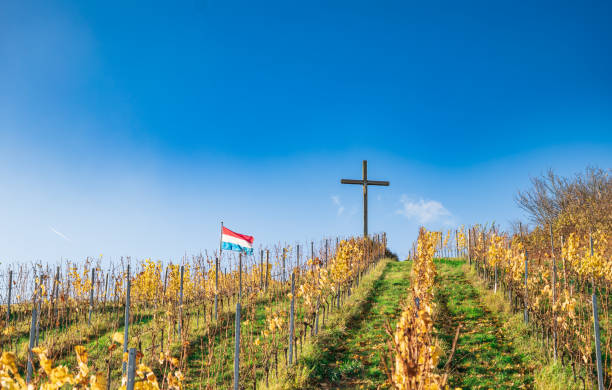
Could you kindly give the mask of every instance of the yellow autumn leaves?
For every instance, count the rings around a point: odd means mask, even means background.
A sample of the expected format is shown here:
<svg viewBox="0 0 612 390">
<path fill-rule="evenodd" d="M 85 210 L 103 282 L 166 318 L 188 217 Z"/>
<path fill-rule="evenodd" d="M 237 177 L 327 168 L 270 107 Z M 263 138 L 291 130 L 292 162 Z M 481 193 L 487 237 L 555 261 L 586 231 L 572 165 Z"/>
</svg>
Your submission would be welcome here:
<svg viewBox="0 0 612 390">
<path fill-rule="evenodd" d="M 411 279 L 412 293 L 393 332 L 388 326 L 387 331 L 392 338 L 389 344 L 392 355 L 392 364 L 387 369 L 387 373 L 394 388 L 398 390 L 436 390 L 444 388 L 446 384 L 446 376 L 436 373 L 436 369 L 442 350 L 432 342 L 432 335 L 433 323 L 431 316 L 434 305 L 433 300 L 433 286 L 436 273 L 433 258 L 437 246 L 440 242 L 441 232 L 429 232 L 422 228 L 419 233 L 417 246 L 418 252 L 413 264 Z"/>
<path fill-rule="evenodd" d="M 48 349 L 41 347 L 32 348 L 32 353 L 38 357 L 41 376 L 37 377 L 28 385 L 18 371 L 15 354 L 11 352 L 3 352 L 0 359 L 0 388 L 10 390 L 58 390 L 66 387 L 84 390 L 104 390 L 108 387 L 106 377 L 101 373 L 91 373 L 88 363 L 88 353 L 86 348 L 82 346 L 75 346 L 74 350 L 76 357 L 78 369 L 74 373 L 65 365 L 54 366 L 52 360 L 48 358 Z M 160 389 L 156 376 L 148 366 L 140 363 L 143 354 L 136 354 L 135 390 L 149 390 Z M 167 354 L 161 354 L 159 358 L 160 365 L 166 361 L 176 370 L 167 376 L 168 389 L 175 390 L 182 390 L 184 377 L 179 368 L 179 360 Z M 113 343 L 123 344 L 123 336 L 117 332 L 112 337 Z M 126 389 L 127 377 L 123 376 L 120 389 Z M 122 358 L 127 362 L 127 354 Z"/>
<path fill-rule="evenodd" d="M 42 390 L 56 390 L 61 388 L 66 385 L 81 389 L 102 390 L 106 389 L 106 381 L 104 376 L 98 373 L 89 375 L 90 371 L 87 365 L 87 352 L 85 348 L 81 346 L 75 346 L 75 352 L 77 357 L 78 367 L 78 371 L 74 375 L 66 366 L 62 365 L 53 367 L 53 363 L 47 356 L 48 352 L 46 349 L 38 347 L 32 349 L 32 353 L 38 356 L 42 371 L 45 375 L 45 380 L 38 386 Z M 25 381 L 20 375 L 17 370 L 15 353 L 9 352 L 3 352 L 0 361 L 0 384 L 2 389 L 15 390 L 32 390 L 35 388 L 33 383 L 27 385 Z"/>
</svg>

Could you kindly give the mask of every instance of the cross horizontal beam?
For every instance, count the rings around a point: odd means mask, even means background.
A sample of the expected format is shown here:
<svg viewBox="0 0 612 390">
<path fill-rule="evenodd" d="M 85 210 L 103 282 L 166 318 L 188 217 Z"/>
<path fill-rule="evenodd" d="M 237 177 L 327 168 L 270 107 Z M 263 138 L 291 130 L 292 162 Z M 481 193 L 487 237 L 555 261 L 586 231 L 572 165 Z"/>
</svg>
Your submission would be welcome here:
<svg viewBox="0 0 612 390">
<path fill-rule="evenodd" d="M 364 237 L 368 237 L 368 219 L 367 204 L 368 186 L 372 185 L 377 186 L 389 186 L 389 181 L 378 181 L 368 180 L 367 169 L 367 160 L 363 160 L 362 165 L 363 173 L 362 180 L 345 179 L 341 179 L 341 184 L 348 184 L 363 185 L 363 207 L 364 211 L 363 215 L 364 219 Z"/>
<path fill-rule="evenodd" d="M 389 181 L 378 181 L 366 180 L 366 184 L 368 185 L 385 186 L 389 186 Z M 362 185 L 364 184 L 364 180 L 343 179 L 341 179 L 341 184 L 355 184 Z"/>
</svg>

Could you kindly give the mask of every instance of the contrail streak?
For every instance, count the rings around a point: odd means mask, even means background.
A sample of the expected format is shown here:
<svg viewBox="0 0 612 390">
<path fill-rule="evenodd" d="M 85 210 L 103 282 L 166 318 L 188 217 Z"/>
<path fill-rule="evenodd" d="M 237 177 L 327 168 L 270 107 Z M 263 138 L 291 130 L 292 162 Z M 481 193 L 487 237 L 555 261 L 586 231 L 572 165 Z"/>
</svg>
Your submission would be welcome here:
<svg viewBox="0 0 612 390">
<path fill-rule="evenodd" d="M 62 233 L 58 231 L 52 227 L 50 225 L 50 230 L 59 236 L 67 241 L 71 242 L 71 240 L 66 236 Z"/>
</svg>

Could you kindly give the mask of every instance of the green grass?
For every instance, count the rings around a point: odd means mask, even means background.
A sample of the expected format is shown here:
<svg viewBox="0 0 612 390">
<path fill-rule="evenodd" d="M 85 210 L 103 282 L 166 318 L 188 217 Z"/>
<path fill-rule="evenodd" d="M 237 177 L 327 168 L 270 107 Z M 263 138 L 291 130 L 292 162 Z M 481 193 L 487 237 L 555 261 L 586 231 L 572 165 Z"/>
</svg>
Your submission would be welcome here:
<svg viewBox="0 0 612 390">
<path fill-rule="evenodd" d="M 386 378 L 381 366 L 381 359 L 385 350 L 388 337 L 384 329 L 385 322 L 390 319 L 392 328 L 401 311 L 401 303 L 408 293 L 411 262 L 399 262 L 386 259 L 382 261 L 374 271 L 366 277 L 338 315 L 330 319 L 329 327 L 321 333 L 315 343 L 305 353 L 296 371 L 307 375 L 306 382 L 294 381 L 292 385 L 277 386 L 276 388 L 310 388 L 377 389 L 384 385 Z"/>
<path fill-rule="evenodd" d="M 456 328 L 459 323 L 463 325 L 455 354 L 451 366 L 449 381 L 450 388 L 487 389 L 491 388 L 500 389 L 532 388 L 545 390 L 582 389 L 583 385 L 581 381 L 575 383 L 571 368 L 552 363 L 545 354 L 545 348 L 537 338 L 532 336 L 528 328 L 523 322 L 522 313 L 513 313 L 502 290 L 495 293 L 485 287 L 476 274 L 463 260 L 444 260 L 436 260 L 438 274 L 435 297 L 437 308 L 435 323 L 436 335 L 448 352 Z M 587 382 L 586 389 L 593 387 Z"/>
<path fill-rule="evenodd" d="M 516 349 L 510 336 L 505 331 L 499 318 L 484 304 L 480 293 L 467 278 L 463 266 L 464 262 L 459 260 L 437 260 L 436 264 L 438 272 L 435 295 L 436 308 L 435 327 L 435 336 L 440 339 L 444 347 L 448 352 L 458 324 L 463 324 L 454 357 L 451 363 L 449 382 L 451 388 L 487 389 L 491 388 L 502 389 L 533 388 L 534 378 L 530 366 L 530 356 Z"/>
<path fill-rule="evenodd" d="M 527 368 L 533 374 L 533 385 L 534 389 L 551 390 L 574 390 L 595 388 L 588 378 L 583 369 L 578 369 L 577 374 L 588 379 L 583 383 L 580 379 L 574 380 L 571 367 L 555 363 L 545 353 L 546 349 L 541 340 L 533 335 L 531 329 L 524 324 L 522 311 L 513 313 L 507 299 L 501 290 L 495 293 L 486 287 L 476 274 L 475 270 L 464 264 L 462 267 L 469 281 L 480 295 L 482 301 L 487 308 L 496 315 L 501 323 L 501 329 L 513 343 L 515 350 L 529 357 Z"/>
</svg>

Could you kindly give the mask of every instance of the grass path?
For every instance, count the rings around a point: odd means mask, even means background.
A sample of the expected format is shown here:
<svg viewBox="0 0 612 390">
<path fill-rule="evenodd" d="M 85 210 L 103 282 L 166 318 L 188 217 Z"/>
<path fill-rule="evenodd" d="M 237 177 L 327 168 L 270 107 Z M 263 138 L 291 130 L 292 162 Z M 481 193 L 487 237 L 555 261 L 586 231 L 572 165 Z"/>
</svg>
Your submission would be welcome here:
<svg viewBox="0 0 612 390">
<path fill-rule="evenodd" d="M 317 361 L 314 368 L 318 382 L 315 388 L 324 389 L 376 389 L 385 382 L 386 377 L 380 365 L 382 351 L 386 344 L 388 337 L 383 328 L 387 318 L 392 319 L 392 327 L 401 312 L 401 303 L 408 292 L 411 262 L 405 262 L 389 261 L 385 267 L 379 278 L 374 281 L 372 287 L 356 312 L 351 315 L 344 328 L 335 330 L 325 337 L 319 344 L 320 351 L 317 355 Z"/>
<path fill-rule="evenodd" d="M 463 267 L 464 261 L 456 260 L 438 260 L 436 264 L 438 272 L 435 297 L 438 313 L 435 321 L 436 335 L 447 347 L 451 345 L 455 330 L 459 323 L 463 324 L 452 365 L 449 381 L 450 388 L 477 389 L 505 389 L 532 388 L 534 379 L 529 369 L 529 357 L 517 351 L 513 345 L 511 336 L 507 334 L 496 314 L 487 309 L 478 291 L 467 278 Z"/>
</svg>

